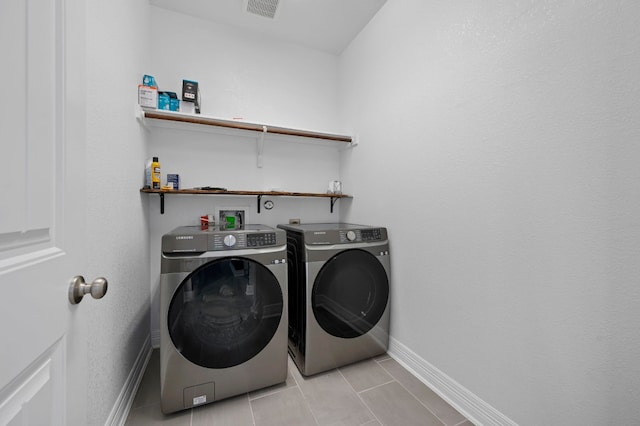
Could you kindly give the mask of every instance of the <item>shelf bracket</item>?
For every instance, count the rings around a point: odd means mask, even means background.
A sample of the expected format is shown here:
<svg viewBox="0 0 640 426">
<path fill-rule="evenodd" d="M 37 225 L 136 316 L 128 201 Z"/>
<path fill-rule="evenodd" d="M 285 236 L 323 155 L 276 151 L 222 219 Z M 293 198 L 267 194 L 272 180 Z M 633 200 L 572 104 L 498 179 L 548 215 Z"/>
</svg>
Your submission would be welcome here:
<svg viewBox="0 0 640 426">
<path fill-rule="evenodd" d="M 160 198 L 160 213 L 163 214 L 164 214 L 165 210 L 165 198 L 164 193 L 161 193 L 159 194 Z"/>
<path fill-rule="evenodd" d="M 264 143 L 264 139 L 265 135 L 267 132 L 267 126 L 263 125 L 262 128 L 262 132 L 259 139 L 257 141 L 257 167 L 262 169 L 263 165 L 263 159 Z"/>
<path fill-rule="evenodd" d="M 339 199 L 336 197 L 331 197 L 330 200 L 330 211 L 332 214 L 334 210 L 334 206 L 335 202 Z"/>
<path fill-rule="evenodd" d="M 261 212 L 261 200 L 263 196 L 264 195 L 258 195 L 257 198 L 257 213 L 260 214 Z"/>
</svg>

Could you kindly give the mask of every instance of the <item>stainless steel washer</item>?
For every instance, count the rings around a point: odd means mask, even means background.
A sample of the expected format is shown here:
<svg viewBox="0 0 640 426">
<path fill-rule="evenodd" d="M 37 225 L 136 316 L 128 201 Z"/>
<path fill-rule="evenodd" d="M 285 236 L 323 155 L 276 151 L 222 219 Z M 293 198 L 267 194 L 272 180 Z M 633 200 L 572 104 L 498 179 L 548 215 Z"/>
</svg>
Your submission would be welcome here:
<svg viewBox="0 0 640 426">
<path fill-rule="evenodd" d="M 390 268 L 389 246 L 386 228 L 342 223 L 277 225 L 287 231 L 289 314 L 288 352 L 303 375 L 311 375 L 386 352 L 389 339 L 389 314 Z"/>
<path fill-rule="evenodd" d="M 160 285 L 161 327 L 160 343 L 161 381 L 161 407 L 165 414 L 208 403 L 286 381 L 287 372 L 287 281 L 286 237 L 284 231 L 261 225 L 245 225 L 239 229 L 215 229 L 203 231 L 198 227 L 181 227 L 163 236 Z"/>
</svg>

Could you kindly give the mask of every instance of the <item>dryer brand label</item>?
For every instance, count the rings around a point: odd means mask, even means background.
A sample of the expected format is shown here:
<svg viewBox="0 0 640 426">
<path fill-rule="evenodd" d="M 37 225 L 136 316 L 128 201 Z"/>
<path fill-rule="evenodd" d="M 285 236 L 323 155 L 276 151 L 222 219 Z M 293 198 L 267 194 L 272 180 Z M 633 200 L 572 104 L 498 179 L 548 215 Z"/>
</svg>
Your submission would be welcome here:
<svg viewBox="0 0 640 426">
<path fill-rule="evenodd" d="M 207 398 L 206 395 L 201 395 L 203 396 L 194 397 L 193 399 L 193 403 L 194 407 L 196 405 L 202 404 L 207 402 Z"/>
<path fill-rule="evenodd" d="M 326 232 L 324 231 L 318 231 L 314 232 L 314 235 L 326 235 Z"/>
<path fill-rule="evenodd" d="M 194 236 L 189 235 L 187 236 L 176 236 L 175 239 L 178 240 L 193 240 L 194 238 Z"/>
</svg>

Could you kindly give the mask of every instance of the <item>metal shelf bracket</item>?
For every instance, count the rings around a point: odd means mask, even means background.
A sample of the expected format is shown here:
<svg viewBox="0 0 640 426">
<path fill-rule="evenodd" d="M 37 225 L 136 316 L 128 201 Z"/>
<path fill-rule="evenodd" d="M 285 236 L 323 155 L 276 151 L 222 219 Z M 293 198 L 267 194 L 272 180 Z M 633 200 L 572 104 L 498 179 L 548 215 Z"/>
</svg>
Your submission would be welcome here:
<svg viewBox="0 0 640 426">
<path fill-rule="evenodd" d="M 264 143 L 264 139 L 267 132 L 268 131 L 267 126 L 262 126 L 263 129 L 261 134 L 257 141 L 257 167 L 262 169 L 263 165 L 263 159 Z"/>
</svg>

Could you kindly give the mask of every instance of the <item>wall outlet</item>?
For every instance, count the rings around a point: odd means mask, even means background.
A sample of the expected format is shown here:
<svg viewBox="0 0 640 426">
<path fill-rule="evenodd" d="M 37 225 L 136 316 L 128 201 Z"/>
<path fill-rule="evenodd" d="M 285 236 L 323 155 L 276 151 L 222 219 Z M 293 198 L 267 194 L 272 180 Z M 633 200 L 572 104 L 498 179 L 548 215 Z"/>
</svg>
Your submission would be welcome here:
<svg viewBox="0 0 640 426">
<path fill-rule="evenodd" d="M 289 224 L 300 224 L 300 219 L 289 219 Z"/>
</svg>

